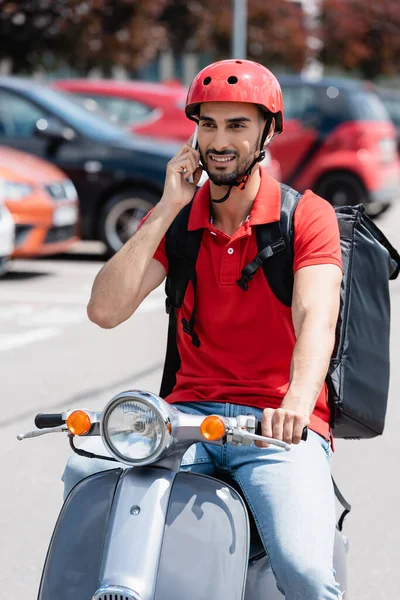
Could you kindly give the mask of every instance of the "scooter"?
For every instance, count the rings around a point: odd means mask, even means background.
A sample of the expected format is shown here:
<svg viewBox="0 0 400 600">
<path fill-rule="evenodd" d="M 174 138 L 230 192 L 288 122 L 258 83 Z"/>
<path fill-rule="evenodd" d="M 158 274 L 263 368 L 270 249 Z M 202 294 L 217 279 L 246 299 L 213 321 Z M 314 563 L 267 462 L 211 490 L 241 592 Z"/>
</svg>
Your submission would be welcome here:
<svg viewBox="0 0 400 600">
<path fill-rule="evenodd" d="M 290 444 L 259 435 L 260 425 L 254 415 L 229 418 L 213 415 L 205 417 L 183 413 L 154 394 L 144 391 L 134 390 L 117 394 L 101 412 L 82 410 L 67 411 L 61 414 L 40 414 L 35 419 L 36 430 L 17 436 L 20 440 L 54 432 L 67 432 L 72 449 L 80 455 L 118 461 L 124 466 L 91 475 L 76 485 L 65 500 L 50 543 L 41 579 L 38 600 L 219 600 L 224 597 L 232 600 L 278 600 L 284 598 L 276 586 L 275 579 L 249 510 L 239 492 L 227 482 L 201 474 L 179 471 L 183 454 L 194 443 L 249 445 L 258 440 L 281 447 L 283 451 L 290 451 Z M 337 580 L 342 590 L 346 590 L 346 537 L 336 530 L 334 563 Z M 74 445 L 75 436 L 100 436 L 109 455 L 100 457 Z"/>
</svg>

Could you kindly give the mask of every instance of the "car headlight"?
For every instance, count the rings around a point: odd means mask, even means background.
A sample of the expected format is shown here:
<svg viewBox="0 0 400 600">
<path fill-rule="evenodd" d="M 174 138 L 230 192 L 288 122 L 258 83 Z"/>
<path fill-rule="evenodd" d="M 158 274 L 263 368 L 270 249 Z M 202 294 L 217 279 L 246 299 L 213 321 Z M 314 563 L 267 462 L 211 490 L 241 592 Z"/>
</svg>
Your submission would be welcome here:
<svg viewBox="0 0 400 600">
<path fill-rule="evenodd" d="M 33 194 L 34 188 L 27 184 L 9 181 L 0 178 L 0 198 L 4 201 L 18 201 L 29 195 Z"/>
<path fill-rule="evenodd" d="M 159 397 L 147 392 L 134 390 L 135 391 L 123 392 L 114 397 L 107 405 L 102 414 L 100 425 L 101 436 L 106 447 L 112 456 L 122 463 L 132 466 L 150 464 L 161 458 L 171 443 L 171 421 L 167 406 Z"/>
</svg>

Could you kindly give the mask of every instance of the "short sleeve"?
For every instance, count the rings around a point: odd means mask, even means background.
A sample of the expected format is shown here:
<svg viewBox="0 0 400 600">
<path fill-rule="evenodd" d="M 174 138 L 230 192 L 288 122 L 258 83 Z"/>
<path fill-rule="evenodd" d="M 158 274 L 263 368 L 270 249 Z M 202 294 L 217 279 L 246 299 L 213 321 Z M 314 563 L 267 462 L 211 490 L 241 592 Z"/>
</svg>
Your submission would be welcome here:
<svg viewBox="0 0 400 600">
<path fill-rule="evenodd" d="M 168 274 L 168 261 L 166 252 L 165 241 L 165 235 L 161 241 L 153 256 L 153 258 L 162 264 Z M 145 216 L 141 221 L 137 229 L 141 227 L 150 215 L 153 209 L 152 208 Z"/>
<path fill-rule="evenodd" d="M 334 264 L 342 268 L 339 228 L 336 215 L 332 206 L 324 199 L 307 190 L 300 200 L 295 212 L 294 221 L 295 236 L 294 241 L 294 272 L 303 267 L 321 264 Z"/>
</svg>

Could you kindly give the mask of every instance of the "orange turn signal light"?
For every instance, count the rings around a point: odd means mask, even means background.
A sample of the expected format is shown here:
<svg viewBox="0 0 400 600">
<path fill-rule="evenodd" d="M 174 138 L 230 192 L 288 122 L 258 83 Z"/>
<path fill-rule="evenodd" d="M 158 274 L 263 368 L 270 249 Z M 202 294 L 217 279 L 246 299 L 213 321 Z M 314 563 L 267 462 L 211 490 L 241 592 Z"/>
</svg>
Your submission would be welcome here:
<svg viewBox="0 0 400 600">
<path fill-rule="evenodd" d="M 210 415 L 204 419 L 200 427 L 200 431 L 204 438 L 210 441 L 217 441 L 221 439 L 225 435 L 226 431 L 226 425 L 223 419 L 218 416 L 214 415 Z"/>
<path fill-rule="evenodd" d="M 91 421 L 89 415 L 85 412 L 81 410 L 76 410 L 69 415 L 66 422 L 67 427 L 70 432 L 75 435 L 84 435 L 88 433 L 91 427 Z"/>
</svg>

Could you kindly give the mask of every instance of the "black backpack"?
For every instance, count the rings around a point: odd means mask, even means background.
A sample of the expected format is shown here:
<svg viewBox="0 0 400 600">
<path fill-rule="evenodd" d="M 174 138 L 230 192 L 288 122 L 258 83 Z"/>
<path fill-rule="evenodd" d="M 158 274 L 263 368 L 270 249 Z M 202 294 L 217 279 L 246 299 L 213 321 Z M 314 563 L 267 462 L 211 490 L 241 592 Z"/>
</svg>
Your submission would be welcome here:
<svg viewBox="0 0 400 600">
<path fill-rule="evenodd" d="M 339 225 L 344 275 L 341 288 L 341 305 L 336 331 L 336 341 L 327 377 L 328 394 L 331 413 L 331 425 L 335 437 L 351 439 L 370 438 L 383 433 L 387 404 L 389 381 L 389 353 L 390 311 L 389 280 L 397 278 L 400 270 L 400 256 L 373 221 L 366 215 L 362 205 L 335 207 Z M 179 213 L 166 234 L 166 249 L 169 267 L 166 283 L 166 307 L 169 318 L 167 352 L 160 394 L 163 398 L 172 392 L 180 362 L 176 339 L 177 324 L 176 309 L 182 306 L 186 289 L 190 281 L 196 291 L 196 262 L 204 230 L 186 231 L 192 202 Z M 238 284 L 243 290 L 244 295 L 255 273 L 261 265 L 270 287 L 281 302 L 290 307 L 292 301 L 293 281 L 293 267 L 294 213 L 301 195 L 282 183 L 281 188 L 281 221 L 255 226 L 259 254 L 242 271 Z M 196 304 L 195 300 L 190 321 L 182 320 L 183 329 L 192 339 L 192 343 L 198 347 L 201 342 L 195 332 Z"/>
</svg>

